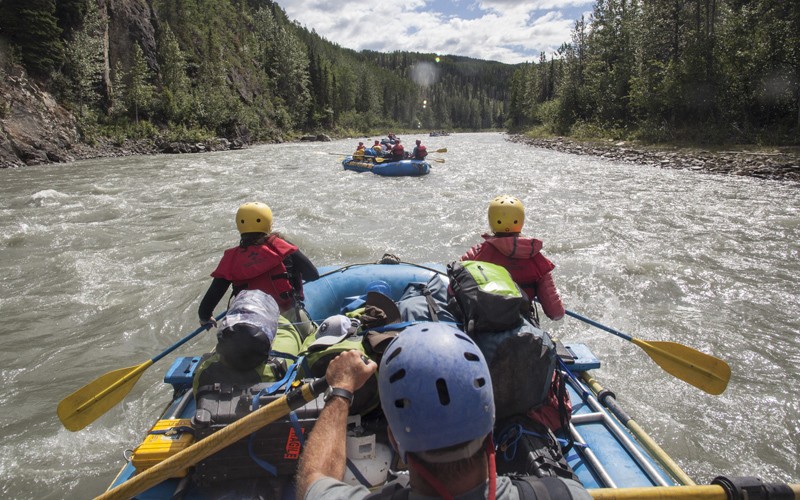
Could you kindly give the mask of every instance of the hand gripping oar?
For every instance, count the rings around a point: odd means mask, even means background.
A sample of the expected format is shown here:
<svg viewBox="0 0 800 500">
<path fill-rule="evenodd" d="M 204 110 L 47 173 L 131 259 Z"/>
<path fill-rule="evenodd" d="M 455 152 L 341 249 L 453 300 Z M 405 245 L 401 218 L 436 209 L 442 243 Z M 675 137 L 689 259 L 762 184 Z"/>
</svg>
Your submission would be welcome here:
<svg viewBox="0 0 800 500">
<path fill-rule="evenodd" d="M 139 365 L 118 369 L 105 374 L 77 390 L 62 400 L 57 407 L 57 414 L 65 428 L 71 431 L 77 431 L 82 429 L 104 414 L 123 399 L 130 391 L 147 368 L 202 332 L 212 327 L 210 323 L 200 327 L 153 358 Z M 223 312 L 215 318 L 218 322 L 227 312 Z"/>
<path fill-rule="evenodd" d="M 251 434 L 261 428 L 310 402 L 327 389 L 328 384 L 324 376 L 302 386 L 216 432 L 152 467 L 147 469 L 125 482 L 97 497 L 97 499 L 127 499 L 139 494 L 171 477 L 175 477 L 186 468 Z"/>
<path fill-rule="evenodd" d="M 730 379 L 731 369 L 725 361 L 678 343 L 662 341 L 646 341 L 635 338 L 571 311 L 566 310 L 566 314 L 631 342 L 643 349 L 648 356 L 665 371 L 678 378 L 712 395 L 718 395 L 724 392 Z"/>
</svg>

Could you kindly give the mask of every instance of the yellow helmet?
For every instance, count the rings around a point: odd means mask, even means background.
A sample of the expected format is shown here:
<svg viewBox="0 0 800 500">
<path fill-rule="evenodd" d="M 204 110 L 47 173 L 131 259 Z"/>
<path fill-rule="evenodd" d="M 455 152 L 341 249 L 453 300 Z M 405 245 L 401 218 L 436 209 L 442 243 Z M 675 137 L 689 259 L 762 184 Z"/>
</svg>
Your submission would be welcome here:
<svg viewBox="0 0 800 500">
<path fill-rule="evenodd" d="M 236 214 L 236 222 L 237 228 L 241 234 L 248 233 L 258 232 L 265 233 L 270 233 L 272 228 L 272 211 L 266 204 L 257 202 L 248 202 L 239 207 Z"/>
<path fill-rule="evenodd" d="M 501 195 L 492 200 L 489 205 L 488 212 L 489 225 L 494 233 L 517 233 L 521 232 L 524 222 L 524 208 L 520 200 L 514 197 L 507 195 Z"/>
</svg>

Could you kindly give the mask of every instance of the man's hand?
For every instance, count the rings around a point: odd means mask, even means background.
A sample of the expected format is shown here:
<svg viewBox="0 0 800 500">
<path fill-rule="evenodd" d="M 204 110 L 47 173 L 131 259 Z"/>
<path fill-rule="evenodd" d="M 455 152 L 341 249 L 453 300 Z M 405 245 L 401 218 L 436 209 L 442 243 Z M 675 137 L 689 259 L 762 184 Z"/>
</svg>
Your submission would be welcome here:
<svg viewBox="0 0 800 500">
<path fill-rule="evenodd" d="M 346 432 L 348 409 L 342 398 L 335 398 L 336 404 L 326 404 L 317 420 L 302 452 L 296 479 L 296 498 L 301 499 L 305 498 L 308 491 L 315 482 L 324 477 L 340 480 L 344 477 L 346 465 Z M 362 355 L 361 351 L 351 350 L 340 354 L 331 361 L 326 372 L 326 378 L 330 386 L 354 392 L 362 386 L 377 371 L 377 364 Z"/>
<path fill-rule="evenodd" d="M 353 393 L 364 385 L 364 383 L 377 371 L 377 364 L 362 355 L 361 351 L 351 350 L 340 354 L 330 362 L 326 372 L 326 376 L 329 386 L 336 387 L 347 390 Z"/>
<path fill-rule="evenodd" d="M 201 327 L 209 326 L 208 327 L 208 328 L 215 327 L 217 327 L 217 323 L 215 318 L 213 316 L 206 319 L 200 319 L 200 323 Z"/>
</svg>

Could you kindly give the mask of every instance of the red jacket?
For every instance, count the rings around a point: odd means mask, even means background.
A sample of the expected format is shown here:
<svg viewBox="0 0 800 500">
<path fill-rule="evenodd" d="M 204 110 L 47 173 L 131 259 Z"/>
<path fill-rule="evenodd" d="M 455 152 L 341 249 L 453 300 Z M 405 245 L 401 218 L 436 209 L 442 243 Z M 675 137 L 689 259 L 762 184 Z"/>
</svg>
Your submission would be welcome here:
<svg viewBox="0 0 800 500">
<path fill-rule="evenodd" d="M 556 266 L 541 254 L 542 242 L 536 239 L 517 236 L 497 237 L 485 233 L 482 237 L 485 241 L 474 246 L 462 256 L 461 260 L 478 260 L 497 264 L 506 268 L 514 280 L 526 293 L 532 301 L 535 297 L 539 301 L 545 314 L 552 320 L 559 320 L 564 316 L 565 311 L 552 277 L 551 272 Z"/>
<path fill-rule="evenodd" d="M 397 143 L 392 147 L 391 151 L 392 157 L 395 159 L 403 159 L 405 153 L 403 144 L 399 143 Z"/>
<path fill-rule="evenodd" d="M 249 246 L 245 248 L 236 246 L 225 251 L 223 256 L 217 267 L 211 276 L 215 278 L 222 278 L 232 282 L 235 291 L 246 289 L 260 289 L 274 298 L 283 312 L 294 305 L 293 289 L 283 260 L 289 255 L 297 251 L 297 247 L 283 240 L 275 235 L 270 235 L 264 244 Z"/>
</svg>

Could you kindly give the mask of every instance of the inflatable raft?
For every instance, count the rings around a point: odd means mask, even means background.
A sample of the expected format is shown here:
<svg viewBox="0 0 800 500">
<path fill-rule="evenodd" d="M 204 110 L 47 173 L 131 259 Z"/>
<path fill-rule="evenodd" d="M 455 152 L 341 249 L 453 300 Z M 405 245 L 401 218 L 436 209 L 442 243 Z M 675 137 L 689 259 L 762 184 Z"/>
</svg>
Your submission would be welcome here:
<svg viewBox="0 0 800 500">
<path fill-rule="evenodd" d="M 198 404 L 192 390 L 193 377 L 201 356 L 178 357 L 166 372 L 164 383 L 169 402 L 162 415 L 139 443 L 135 443 L 126 455 L 127 461 L 103 497 L 152 499 L 199 498 L 294 498 L 292 475 L 302 448 L 302 436 L 312 431 L 314 421 L 324 405 L 320 393 L 325 390 L 324 378 L 277 382 L 271 386 L 289 383 L 262 400 L 261 407 L 235 423 L 209 435 L 207 429 L 197 428 L 202 412 L 208 410 L 208 400 Z M 617 403 L 612 392 L 603 388 L 590 373 L 602 364 L 585 344 L 568 343 L 559 347 L 560 366 L 573 406 L 569 429 L 559 437 L 575 442 L 565 458 L 574 473 L 595 498 L 740 498 L 745 486 L 760 487 L 760 481 L 749 477 L 744 487 L 739 480 L 720 479 L 715 485 L 697 486 L 678 466 Z M 401 263 L 358 264 L 320 268 L 320 279 L 305 285 L 306 309 L 317 323 L 356 302 L 369 284 L 382 279 L 396 302 L 410 283 L 426 283 L 437 275 L 447 281 L 444 266 Z M 385 426 L 379 411 L 351 416 L 353 426 L 347 437 L 349 463 L 345 481 L 376 487 L 404 473 L 393 469 L 397 464 L 385 436 Z M 251 408 L 242 409 L 243 401 L 217 395 L 213 400 L 215 412 L 249 412 Z M 785 496 L 765 496 L 760 498 L 800 498 L 800 485 L 778 485 Z M 295 412 L 291 418 L 285 416 L 292 408 Z"/>
<path fill-rule="evenodd" d="M 397 161 L 384 160 L 383 162 L 377 163 L 369 160 L 369 156 L 362 160 L 356 160 L 352 156 L 348 156 L 342 162 L 344 169 L 359 172 L 371 172 L 377 175 L 386 176 L 420 176 L 428 174 L 431 168 L 430 164 L 423 160 L 408 159 Z"/>
</svg>

